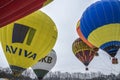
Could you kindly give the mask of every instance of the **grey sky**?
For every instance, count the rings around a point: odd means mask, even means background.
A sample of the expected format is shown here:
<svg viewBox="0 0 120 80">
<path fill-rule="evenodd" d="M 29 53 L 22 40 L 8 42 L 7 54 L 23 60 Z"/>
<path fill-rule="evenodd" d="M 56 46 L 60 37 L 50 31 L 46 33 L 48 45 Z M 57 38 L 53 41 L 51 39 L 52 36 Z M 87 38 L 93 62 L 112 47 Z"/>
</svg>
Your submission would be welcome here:
<svg viewBox="0 0 120 80">
<path fill-rule="evenodd" d="M 56 50 L 57 56 L 57 62 L 55 66 L 52 70 L 53 71 L 71 72 L 85 72 L 85 67 L 74 55 L 72 51 L 72 44 L 75 39 L 79 37 L 78 36 L 76 30 L 76 24 L 77 22 L 80 18 L 82 14 L 82 13 L 85 9 L 88 6 L 93 2 L 96 0 L 54 0 L 52 3 L 41 9 L 41 10 L 47 14 L 52 18 L 56 25 L 58 30 L 58 38 L 56 43 L 54 47 L 55 52 Z M 120 72 L 120 64 L 116 65 L 112 65 L 111 62 L 110 58 L 107 53 L 106 53 L 101 50 L 99 52 L 100 56 L 99 57 L 95 57 L 91 62 L 89 66 L 89 71 L 86 72 L 90 72 L 94 72 L 99 71 L 106 73 L 112 73 L 110 72 L 116 73 Z M 0 66 L 7 65 L 3 62 L 2 63 L 1 60 L 3 61 L 3 58 L 1 56 L 0 58 Z M 118 56 L 119 55 L 120 57 L 120 54 L 116 55 Z M 119 56 L 119 60 L 120 62 L 120 58 Z"/>
</svg>

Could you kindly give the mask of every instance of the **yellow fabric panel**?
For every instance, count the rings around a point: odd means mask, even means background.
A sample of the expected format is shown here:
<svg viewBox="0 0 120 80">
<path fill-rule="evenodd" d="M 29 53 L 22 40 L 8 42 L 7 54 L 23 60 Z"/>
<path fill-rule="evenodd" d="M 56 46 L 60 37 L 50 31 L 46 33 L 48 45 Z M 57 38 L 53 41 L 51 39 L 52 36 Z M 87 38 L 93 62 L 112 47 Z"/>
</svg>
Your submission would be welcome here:
<svg viewBox="0 0 120 80">
<path fill-rule="evenodd" d="M 80 26 L 80 20 L 78 20 L 76 27 L 77 30 Z"/>
<path fill-rule="evenodd" d="M 46 1 L 43 6 L 45 6 L 52 2 L 54 0 L 46 0 Z"/>
<path fill-rule="evenodd" d="M 54 46 L 57 39 L 57 32 L 58 34 L 57 29 L 55 23 L 51 20 L 49 16 L 48 16 L 44 13 L 40 11 L 37 11 L 17 21 L 6 26 L 2 28 L 1 29 L 1 41 L 3 49 L 9 64 L 12 65 L 24 68 L 27 68 L 35 64 L 35 63 L 42 58 L 47 55 Z M 21 24 L 27 26 L 36 30 L 36 31 L 31 44 L 29 45 L 26 44 L 27 38 L 28 38 L 28 34 L 27 34 L 23 43 L 12 43 L 12 36 L 14 24 L 15 23 Z M 8 45 L 7 48 L 8 51 L 6 51 L 6 45 Z M 35 57 L 34 53 L 38 55 Z M 33 57 L 34 55 L 35 59 L 33 61 Z M 13 51 L 15 51 L 14 55 L 13 52 Z M 27 57 L 25 57 L 26 55 L 27 54 Z M 27 50 L 27 53 L 24 53 L 26 52 Z M 19 55 L 20 54 L 22 55 Z"/>
<path fill-rule="evenodd" d="M 110 25 L 105 25 L 98 28 L 92 32 L 91 33 L 88 37 L 88 41 L 90 42 L 97 47 L 99 47 L 103 44 L 110 41 L 120 41 L 120 24 L 108 24 Z"/>
</svg>

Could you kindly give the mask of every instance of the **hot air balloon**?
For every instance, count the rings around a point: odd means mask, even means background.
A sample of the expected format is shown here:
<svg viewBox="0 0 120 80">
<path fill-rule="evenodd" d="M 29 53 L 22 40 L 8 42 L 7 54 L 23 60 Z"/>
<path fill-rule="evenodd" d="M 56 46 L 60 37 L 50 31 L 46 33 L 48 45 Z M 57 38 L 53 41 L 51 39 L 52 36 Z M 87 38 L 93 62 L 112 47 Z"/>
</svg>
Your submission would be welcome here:
<svg viewBox="0 0 120 80">
<path fill-rule="evenodd" d="M 80 19 L 77 23 L 76 28 L 77 33 L 82 40 L 90 47 L 93 48 L 96 54 L 94 55 L 99 56 L 98 51 L 99 49 L 86 40 L 86 39 L 83 35 L 80 29 Z"/>
<path fill-rule="evenodd" d="M 0 3 L 0 27 L 2 27 L 12 22 L 25 16 L 41 8 L 49 3 L 53 1 L 54 0 L 18 0 L 20 1 L 16 0 L 1 0 Z"/>
<path fill-rule="evenodd" d="M 116 55 L 118 50 L 120 47 L 120 1 L 118 0 L 100 0 L 102 1 L 98 1 L 90 5 L 84 12 L 80 20 L 80 29 L 85 38 L 92 44 L 95 46 L 104 50 L 112 57 L 115 62 L 116 60 L 116 63 L 118 63 L 116 57 L 115 59 L 115 55 Z"/>
<path fill-rule="evenodd" d="M 47 73 L 55 66 L 57 59 L 56 52 L 52 49 L 49 54 L 40 60 L 39 61 L 39 62 L 32 67 L 33 70 L 37 76 L 39 80 L 42 80 Z"/>
<path fill-rule="evenodd" d="M 1 28 L 0 30 L 1 32 L 0 36 L 1 38 L 1 42 L 3 49 L 4 52 L 10 66 L 15 76 L 19 76 L 19 74 L 23 72 L 26 68 L 30 67 L 36 63 L 37 63 L 37 61 L 46 56 L 51 49 L 52 49 L 55 44 L 57 37 L 57 29 L 55 24 L 50 17 L 41 11 L 37 11 L 17 21 L 6 26 Z"/>
<path fill-rule="evenodd" d="M 91 48 L 79 38 L 78 38 L 73 42 L 72 46 L 72 50 L 76 57 L 86 66 L 86 70 L 88 70 L 88 66 L 90 62 L 91 62 L 94 57 L 95 53 L 93 49 L 94 48 Z"/>
</svg>

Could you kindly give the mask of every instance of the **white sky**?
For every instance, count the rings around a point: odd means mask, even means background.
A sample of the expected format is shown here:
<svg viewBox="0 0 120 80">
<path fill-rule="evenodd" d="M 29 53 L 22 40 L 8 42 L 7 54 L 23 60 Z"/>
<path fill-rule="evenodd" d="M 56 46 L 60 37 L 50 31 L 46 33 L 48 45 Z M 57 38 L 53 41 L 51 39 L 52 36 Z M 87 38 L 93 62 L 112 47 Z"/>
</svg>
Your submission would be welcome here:
<svg viewBox="0 0 120 80">
<path fill-rule="evenodd" d="M 80 18 L 82 14 L 82 13 L 88 5 L 89 6 L 94 0 L 54 0 L 53 2 L 41 9 L 44 12 L 52 18 L 56 25 L 58 30 L 58 38 L 56 43 L 54 47 L 55 52 L 56 50 L 57 56 L 57 62 L 53 69 L 51 70 L 54 71 L 71 72 L 85 72 L 85 67 L 75 56 L 72 51 L 72 44 L 74 40 L 78 38 L 78 36 L 76 30 L 76 24 L 77 22 Z M 91 62 L 89 66 L 89 71 L 86 72 L 95 72 L 99 71 L 107 74 L 108 73 L 114 72 L 112 73 L 119 73 L 120 71 L 120 64 L 116 65 L 112 65 L 111 62 L 110 57 L 106 53 L 101 50 L 99 52 L 100 56 L 94 58 Z M 0 54 L 0 66 L 2 67 L 6 66 L 5 60 L 3 58 L 3 54 Z M 119 56 L 119 62 L 120 60 L 120 54 L 116 55 Z M 1 51 L 0 53 L 2 53 Z"/>
</svg>

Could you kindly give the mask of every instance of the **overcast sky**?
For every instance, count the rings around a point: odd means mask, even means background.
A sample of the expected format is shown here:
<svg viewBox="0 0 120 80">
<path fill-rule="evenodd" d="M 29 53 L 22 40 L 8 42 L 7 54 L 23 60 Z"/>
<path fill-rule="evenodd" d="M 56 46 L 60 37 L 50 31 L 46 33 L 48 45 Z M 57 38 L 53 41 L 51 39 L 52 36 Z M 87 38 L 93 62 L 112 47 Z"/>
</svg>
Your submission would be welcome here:
<svg viewBox="0 0 120 80">
<path fill-rule="evenodd" d="M 74 41 L 74 40 L 78 38 L 78 36 L 76 30 L 76 26 L 77 22 L 80 18 L 82 14 L 82 13 L 86 8 L 88 6 L 93 2 L 96 0 L 89 0 L 54 0 L 53 2 L 41 9 L 44 12 L 52 18 L 56 25 L 58 30 L 58 38 L 56 43 L 54 47 L 55 52 L 56 50 L 57 56 L 57 62 L 53 69 L 51 70 L 53 71 L 70 72 L 85 72 L 85 67 L 75 56 L 72 51 L 72 44 Z M 99 71 L 107 74 L 112 72 L 115 73 L 119 73 L 120 71 L 120 64 L 114 65 L 111 64 L 111 62 L 110 58 L 107 53 L 106 53 L 101 50 L 99 50 L 99 56 L 94 58 L 91 62 L 88 67 L 89 67 L 89 71 L 86 72 L 95 72 Z M 0 54 L 0 66 L 6 66 L 5 60 L 3 58 L 2 54 Z M 119 62 L 120 60 L 120 54 L 118 54 L 117 57 L 119 56 Z M 2 51 L 1 49 L 0 51 Z"/>
</svg>

